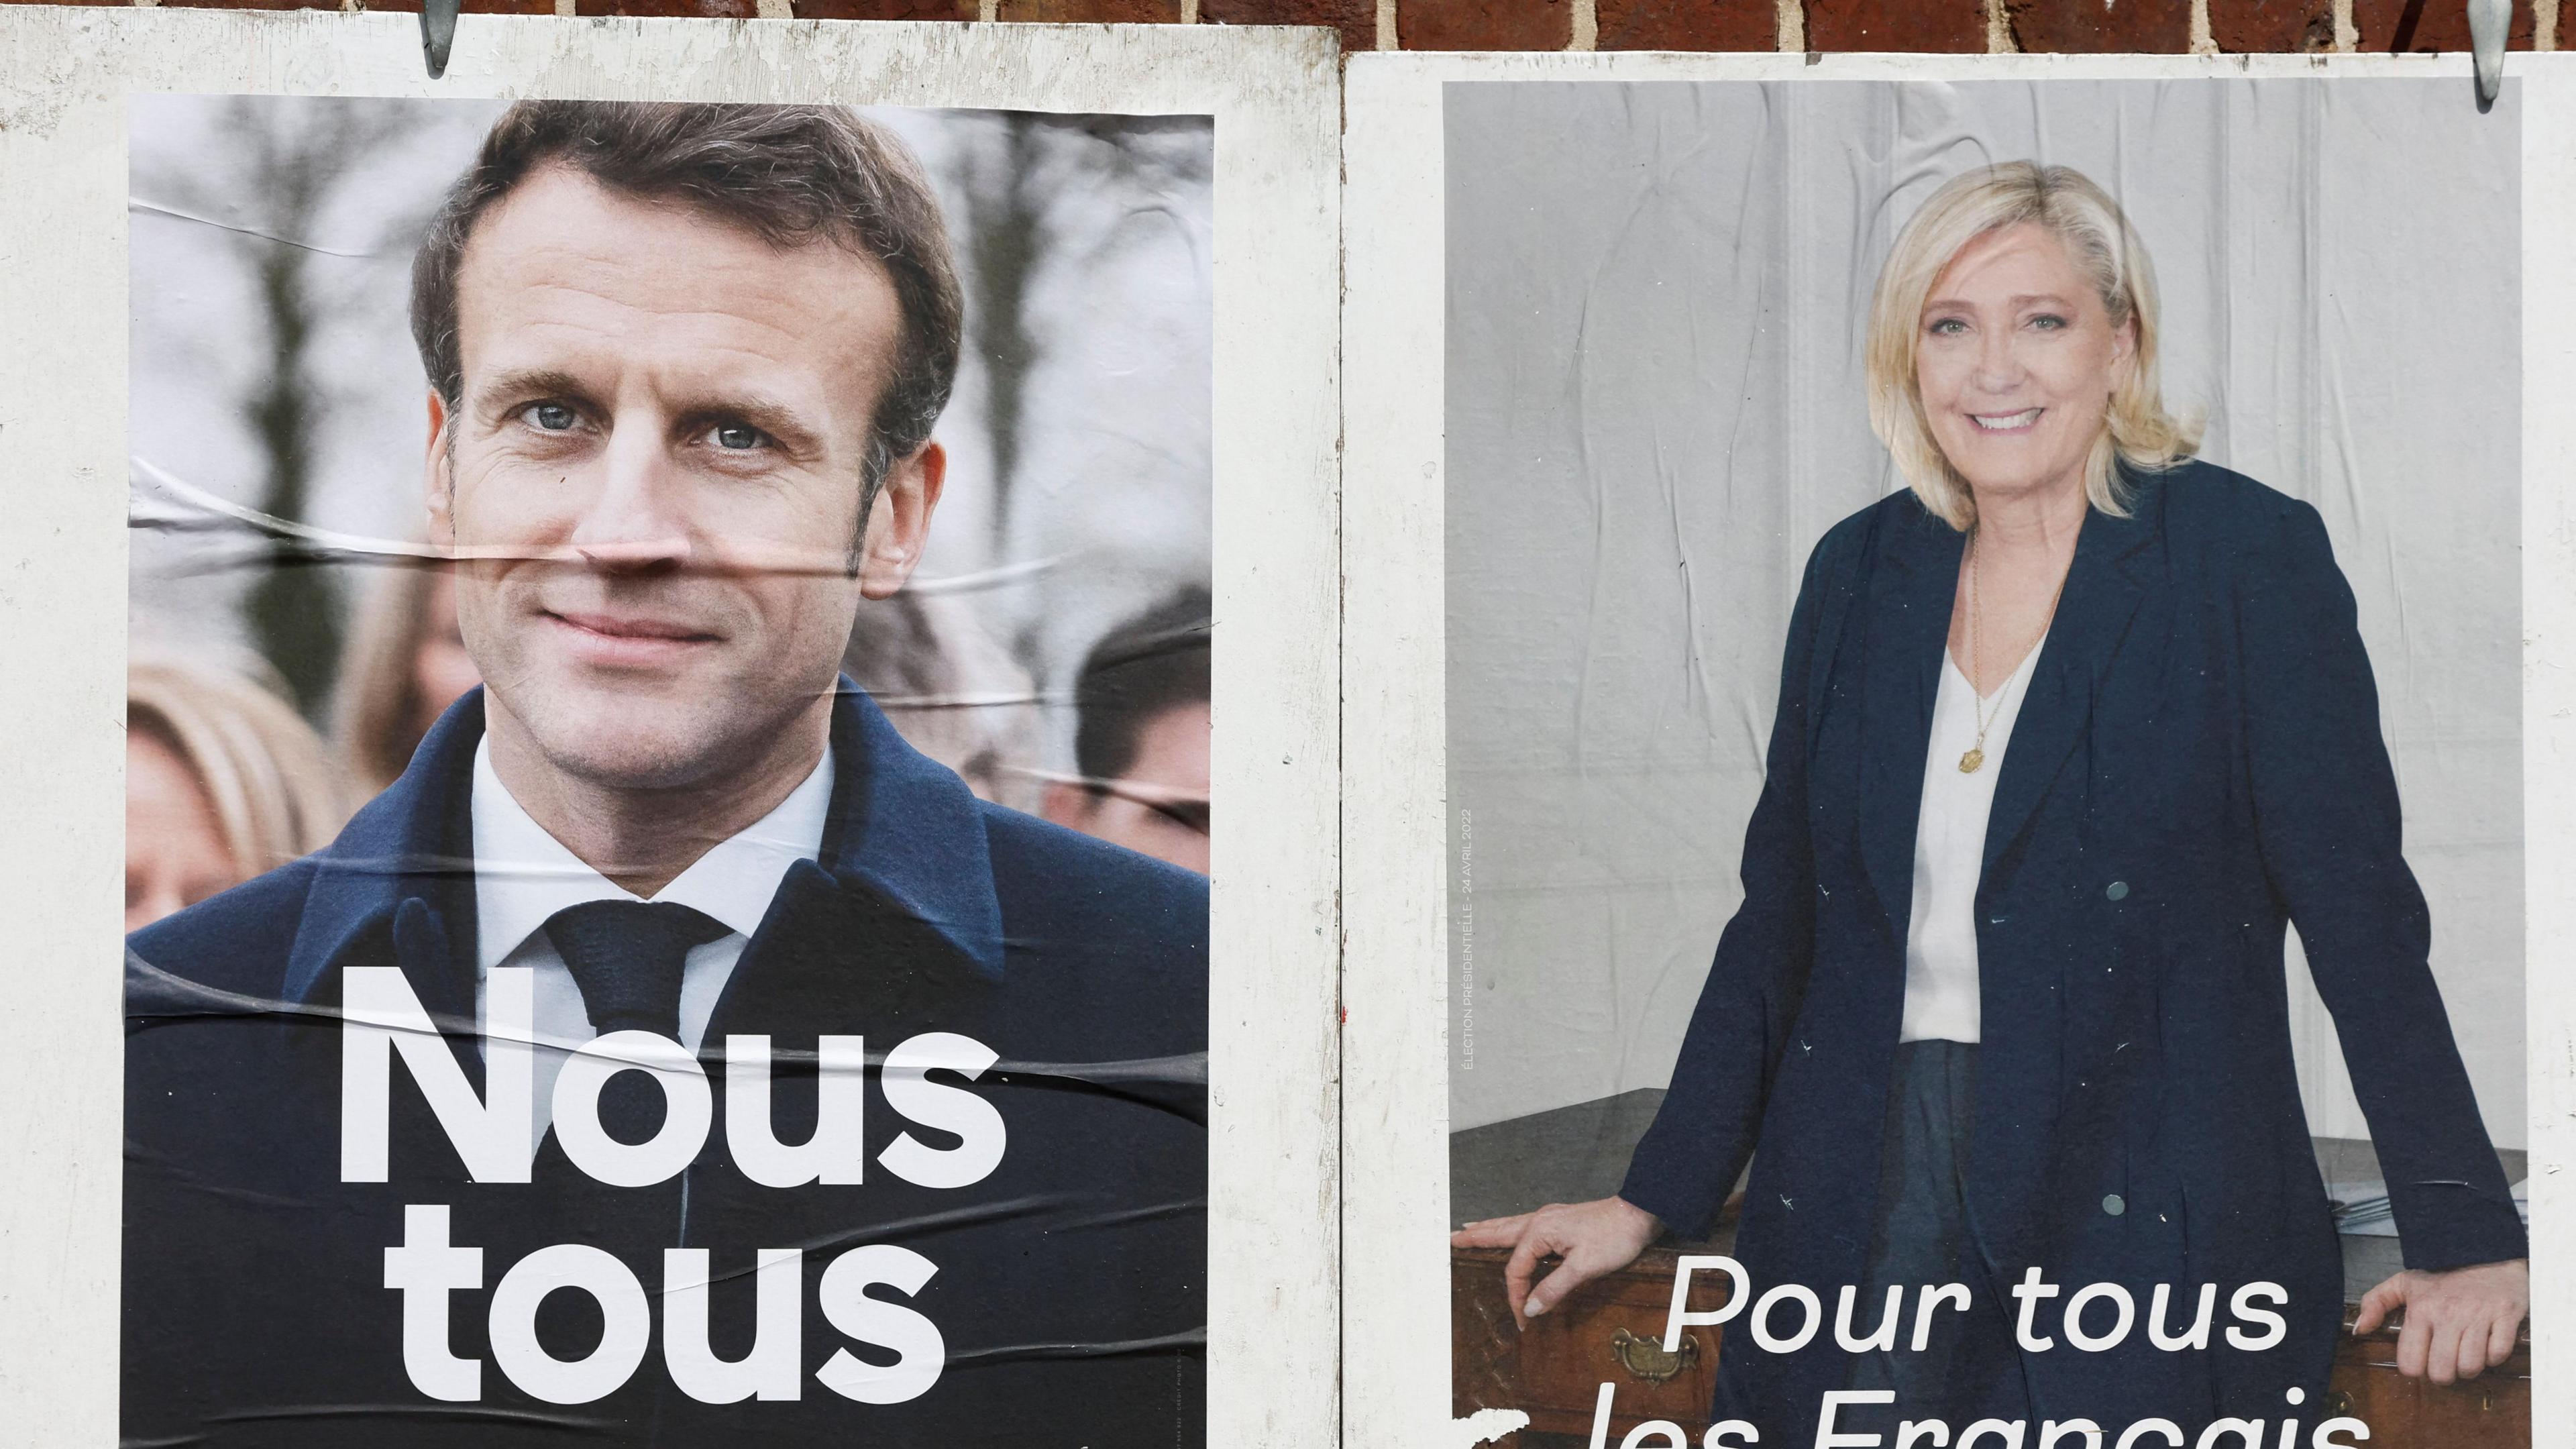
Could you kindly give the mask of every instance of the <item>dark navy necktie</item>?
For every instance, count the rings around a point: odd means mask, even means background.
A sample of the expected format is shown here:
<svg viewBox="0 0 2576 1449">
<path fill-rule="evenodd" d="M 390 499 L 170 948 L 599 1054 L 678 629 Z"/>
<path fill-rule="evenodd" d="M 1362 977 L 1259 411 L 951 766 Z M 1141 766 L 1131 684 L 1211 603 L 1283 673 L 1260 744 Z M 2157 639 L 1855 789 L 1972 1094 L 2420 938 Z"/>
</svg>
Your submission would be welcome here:
<svg viewBox="0 0 2576 1449">
<path fill-rule="evenodd" d="M 547 919 L 542 928 L 573 977 L 595 1034 L 638 1029 L 679 1041 L 679 1004 L 687 952 L 725 935 L 729 928 L 696 910 L 670 903 L 596 901 L 563 909 Z M 641 1188 L 612 1186 L 593 1181 L 574 1166 L 551 1130 L 541 1146 L 532 1174 L 538 1192 L 481 1200 L 475 1231 L 505 1263 L 545 1245 L 577 1242 L 609 1251 L 648 1284 L 660 1283 L 660 1251 L 681 1242 L 681 1180 Z M 661 1087 L 644 1071 L 620 1071 L 606 1082 L 595 1104 L 600 1127 L 620 1143 L 638 1144 L 656 1137 L 666 1118 Z M 569 1363 L 600 1344 L 605 1325 L 595 1301 L 580 1293 L 552 1293 L 541 1301 L 533 1329 L 546 1354 Z M 587 1412 L 631 1428 L 650 1407 L 649 1377 L 639 1372 L 623 1391 L 588 1406 Z"/>
<path fill-rule="evenodd" d="M 581 994 L 592 1030 L 600 1035 L 623 1030 L 641 1030 L 679 1041 L 679 1001 L 688 951 L 726 935 L 730 928 L 693 908 L 670 903 L 595 901 L 563 909 L 549 918 L 543 928 L 567 966 Z M 599 1098 L 600 1125 L 620 1142 L 646 1142 L 658 1131 L 664 1114 L 660 1090 L 640 1072 L 624 1072 L 611 1079 Z"/>
<path fill-rule="evenodd" d="M 620 1030 L 646 1030 L 674 1040 L 679 1039 L 679 1007 L 685 960 L 689 950 L 727 935 L 730 928 L 697 910 L 676 904 L 627 901 L 595 901 L 563 909 L 549 918 L 543 928 L 567 966 L 582 997 L 593 1032 L 603 1035 Z"/>
</svg>

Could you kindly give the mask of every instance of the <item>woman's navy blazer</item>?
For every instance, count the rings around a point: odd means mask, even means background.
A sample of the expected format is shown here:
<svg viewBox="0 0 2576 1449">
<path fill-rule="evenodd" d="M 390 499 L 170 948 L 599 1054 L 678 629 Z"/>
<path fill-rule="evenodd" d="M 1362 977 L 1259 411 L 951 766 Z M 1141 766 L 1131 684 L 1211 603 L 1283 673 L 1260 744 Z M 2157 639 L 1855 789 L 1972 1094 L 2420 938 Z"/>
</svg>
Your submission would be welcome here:
<svg viewBox="0 0 2576 1449">
<path fill-rule="evenodd" d="M 2309 1417 L 2321 1402 L 2343 1299 L 2339 1250 L 2300 1101 L 2287 1019 L 2284 930 L 2295 922 L 2368 1121 L 2411 1267 L 2440 1269 L 2525 1256 L 2525 1235 L 2470 1089 L 2429 964 L 2428 907 L 2401 854 L 2401 811 L 2352 598 L 2314 508 L 2226 470 L 2195 461 L 2160 475 L 2133 475 L 2130 517 L 2089 512 L 1996 786 L 1976 904 L 1983 1027 L 1966 1197 L 1973 1233 L 1960 1276 L 1984 1299 L 2038 1267 L 2063 1292 L 2036 1319 L 2055 1347 L 2026 1355 L 1992 1400 L 2004 1417 L 2089 1417 L 2114 1434 L 2136 1418 Z M 1767 772 L 1742 851 L 1743 905 L 1724 930 L 1661 1111 L 1636 1150 L 1621 1195 L 1686 1235 L 1706 1228 L 1757 1145 L 1736 1243 L 1757 1295 L 1779 1282 L 1815 1288 L 1828 1326 L 1800 1353 L 1763 1353 L 1738 1319 L 1721 1360 L 1719 1409 L 1796 1443 L 1813 1432 L 1823 1392 L 1844 1387 L 1850 1363 L 1831 1330 L 1839 1286 L 1865 1282 L 1891 1069 L 1901 1018 L 1917 817 L 1932 710 L 1964 537 L 1902 491 L 1836 525 L 1814 550 L 1791 621 Z M 2126 1287 L 2141 1320 L 2118 1349 L 2080 1351 L 2055 1328 L 2068 1296 L 2094 1281 Z M 2227 1347 L 2232 1296 L 2255 1281 L 2286 1289 L 2287 1336 L 2268 1351 Z M 2206 1282 L 2219 1285 L 2212 1350 L 2162 1352 L 2147 1341 L 2155 1285 L 2172 1285 L 2167 1324 L 2183 1329 Z M 2116 1309 L 2097 1300 L 2085 1327 L 2107 1332 Z M 1881 1305 L 1864 1304 L 1852 1324 L 1865 1337 Z"/>
</svg>

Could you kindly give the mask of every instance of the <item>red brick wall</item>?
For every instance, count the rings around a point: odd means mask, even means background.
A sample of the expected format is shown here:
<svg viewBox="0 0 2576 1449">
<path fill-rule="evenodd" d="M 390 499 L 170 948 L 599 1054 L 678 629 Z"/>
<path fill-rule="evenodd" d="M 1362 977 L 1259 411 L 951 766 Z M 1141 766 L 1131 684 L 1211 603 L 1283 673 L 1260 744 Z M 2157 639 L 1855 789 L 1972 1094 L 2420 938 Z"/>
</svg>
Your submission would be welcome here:
<svg viewBox="0 0 2576 1449">
<path fill-rule="evenodd" d="M 2465 0 L 1390 0 L 852 0 L 773 0 L 769 10 L 822 19 L 1069 21 L 1329 26 L 1340 30 L 1345 50 L 1759 50 L 1979 52 L 1999 48 L 2038 52 L 2332 51 L 2411 52 L 2466 49 Z M 2576 43 L 2576 0 L 2516 0 L 2511 44 L 2520 50 Z M 751 16 L 761 12 L 760 0 L 570 0 L 577 14 Z M 420 9 L 420 0 L 156 0 L 228 8 Z M 558 0 L 462 0 L 466 12 L 553 13 Z"/>
</svg>

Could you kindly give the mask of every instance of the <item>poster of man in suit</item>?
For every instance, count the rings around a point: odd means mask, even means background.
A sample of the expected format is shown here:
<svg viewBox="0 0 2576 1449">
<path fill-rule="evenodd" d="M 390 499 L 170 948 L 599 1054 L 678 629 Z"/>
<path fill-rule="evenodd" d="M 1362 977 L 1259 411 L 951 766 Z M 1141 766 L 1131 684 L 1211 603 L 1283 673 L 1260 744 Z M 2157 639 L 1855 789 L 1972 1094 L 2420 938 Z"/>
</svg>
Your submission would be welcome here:
<svg viewBox="0 0 2576 1449">
<path fill-rule="evenodd" d="M 1205 119 L 634 102 L 413 102 L 161 95 L 132 103 L 134 660 L 130 681 L 123 1432 L 128 1441 L 242 1444 L 1157 1444 L 1202 1442 L 1207 1262 L 1209 451 L 1212 133 Z M 1130 686 L 1092 677 L 1105 639 Z M 1076 827 L 1120 801 L 1121 834 Z"/>
</svg>

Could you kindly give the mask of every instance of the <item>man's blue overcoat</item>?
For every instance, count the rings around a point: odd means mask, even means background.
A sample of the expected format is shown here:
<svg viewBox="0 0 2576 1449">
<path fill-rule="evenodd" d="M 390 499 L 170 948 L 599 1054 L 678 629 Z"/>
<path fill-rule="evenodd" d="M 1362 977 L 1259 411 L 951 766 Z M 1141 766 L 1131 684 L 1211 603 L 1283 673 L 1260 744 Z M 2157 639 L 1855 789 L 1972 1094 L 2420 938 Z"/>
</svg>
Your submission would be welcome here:
<svg viewBox="0 0 2576 1449">
<path fill-rule="evenodd" d="M 479 1089 L 469 777 L 484 714 L 479 690 L 447 712 L 405 773 L 327 848 L 139 932 L 129 942 L 124 1402 L 126 1443 L 277 1445 L 1144 1445 L 1200 1442 L 1206 1270 L 1207 889 L 1204 879 L 975 799 L 953 773 L 916 753 L 846 680 L 831 725 L 837 772 L 821 858 L 792 868 L 718 1003 L 701 1058 L 718 1093 L 714 1129 L 693 1167 L 657 1188 L 601 1189 L 546 1151 L 531 1184 L 473 1183 L 404 1068 L 395 1068 L 389 1183 L 341 1183 L 339 982 L 351 966 L 398 966 Z M 901 1132 L 937 1149 L 956 1139 L 901 1118 L 870 1082 L 867 1179 L 856 1186 L 759 1187 L 734 1168 L 724 1144 L 722 1043 L 729 1034 L 767 1034 L 782 1065 L 771 1103 L 777 1140 L 803 1142 L 816 1111 L 811 1059 L 819 1034 L 864 1035 L 869 1058 L 933 1030 L 972 1037 L 1001 1058 L 971 1089 L 998 1108 L 1008 1135 L 1000 1168 L 963 1190 L 917 1188 L 874 1161 Z M 627 1388 L 591 1404 L 545 1404 L 513 1389 L 485 1340 L 492 1286 L 526 1253 L 556 1242 L 591 1242 L 623 1257 L 655 1299 L 656 1342 Z M 712 1346 L 725 1359 L 751 1348 L 754 1253 L 791 1247 L 805 1254 L 800 1399 L 711 1406 L 680 1395 L 661 1366 L 662 1249 L 711 1251 Z M 927 1316 L 945 1341 L 945 1371 L 930 1393 L 902 1405 L 842 1399 L 813 1376 L 837 1351 L 885 1364 L 889 1353 L 853 1344 L 818 1311 L 817 1279 L 840 1252 L 897 1243 L 937 1265 L 918 1293 L 872 1292 Z M 448 1205 L 454 1241 L 485 1249 L 481 1290 L 452 1294 L 451 1352 L 484 1361 L 480 1403 L 441 1403 L 414 1389 L 403 1371 L 401 1295 L 385 1287 L 385 1248 L 402 1241 L 405 1205 Z M 577 1359 L 599 1341 L 601 1315 L 577 1293 L 555 1293 L 536 1322 L 555 1356 Z"/>
</svg>

